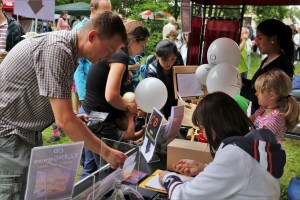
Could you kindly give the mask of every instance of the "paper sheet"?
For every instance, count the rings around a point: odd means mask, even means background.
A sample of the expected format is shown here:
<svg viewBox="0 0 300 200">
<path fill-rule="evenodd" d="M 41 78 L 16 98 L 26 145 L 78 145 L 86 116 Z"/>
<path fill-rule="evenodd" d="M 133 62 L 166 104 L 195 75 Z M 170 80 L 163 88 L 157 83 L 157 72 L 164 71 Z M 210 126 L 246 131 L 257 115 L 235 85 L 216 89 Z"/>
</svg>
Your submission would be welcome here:
<svg viewBox="0 0 300 200">
<path fill-rule="evenodd" d="M 154 188 L 154 189 L 166 191 L 164 187 L 159 183 L 159 174 L 157 174 L 147 182 L 145 186 L 150 188 Z M 190 181 L 194 178 L 192 177 L 190 177 L 182 175 L 178 175 L 180 179 L 184 182 Z"/>
<path fill-rule="evenodd" d="M 178 73 L 177 75 L 178 93 L 182 96 L 180 97 L 185 97 L 200 96 L 204 95 L 204 93 L 202 89 L 202 85 L 198 83 L 197 79 L 196 78 L 195 73 L 181 73 L 183 74 Z"/>
</svg>

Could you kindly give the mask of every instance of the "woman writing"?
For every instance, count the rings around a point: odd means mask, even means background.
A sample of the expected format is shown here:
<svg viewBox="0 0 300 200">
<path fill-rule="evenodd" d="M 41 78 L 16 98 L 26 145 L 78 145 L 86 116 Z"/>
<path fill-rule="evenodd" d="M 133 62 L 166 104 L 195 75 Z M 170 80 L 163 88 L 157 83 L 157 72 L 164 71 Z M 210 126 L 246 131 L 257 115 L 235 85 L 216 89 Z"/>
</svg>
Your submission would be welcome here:
<svg viewBox="0 0 300 200">
<path fill-rule="evenodd" d="M 293 58 L 294 54 L 294 44 L 292 38 L 292 32 L 291 28 L 278 20 L 274 19 L 269 19 L 260 23 L 257 27 L 256 43 L 259 49 L 262 54 L 267 54 L 267 56 L 262 62 L 260 67 L 253 77 L 252 80 L 242 79 L 243 85 L 241 91 L 241 95 L 253 102 L 252 103 L 251 113 L 253 114 L 259 107 L 257 99 L 255 92 L 254 84 L 257 78 L 262 74 L 273 69 L 279 69 L 285 72 L 288 76 L 292 78 L 294 71 L 294 67 L 292 63 Z"/>
<path fill-rule="evenodd" d="M 190 176 L 197 175 L 192 181 L 183 183 L 176 173 L 171 173 L 166 171 L 160 172 L 160 181 L 167 190 L 170 199 L 275 199 L 279 199 L 280 195 L 280 188 L 279 179 L 282 175 L 286 157 L 284 150 L 281 149 L 281 145 L 277 143 L 276 139 L 273 133 L 266 129 L 254 130 L 249 133 L 249 129 L 253 129 L 254 125 L 233 99 L 225 93 L 220 92 L 216 92 L 207 95 L 200 101 L 195 110 L 192 117 L 193 123 L 203 130 L 204 137 L 207 138 L 211 153 L 214 158 L 212 162 L 207 165 L 191 160 L 181 160 L 173 165 L 174 169 L 179 172 Z"/>
</svg>

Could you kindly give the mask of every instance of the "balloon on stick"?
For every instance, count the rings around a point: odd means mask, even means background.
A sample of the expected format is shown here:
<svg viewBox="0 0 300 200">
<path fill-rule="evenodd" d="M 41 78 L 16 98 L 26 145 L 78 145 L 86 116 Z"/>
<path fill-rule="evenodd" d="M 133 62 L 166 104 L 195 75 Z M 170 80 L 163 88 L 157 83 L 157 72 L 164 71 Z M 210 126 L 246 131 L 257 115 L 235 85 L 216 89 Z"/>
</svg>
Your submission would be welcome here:
<svg viewBox="0 0 300 200">
<path fill-rule="evenodd" d="M 239 65 L 241 55 L 239 47 L 236 42 L 229 38 L 228 38 L 222 37 L 224 38 L 219 38 L 213 41 L 209 47 L 207 53 L 207 59 L 209 64 L 213 66 L 219 64 L 224 63 L 228 63 L 236 67 Z"/>
<path fill-rule="evenodd" d="M 232 97 L 235 97 L 240 91 L 242 84 L 241 77 L 238 71 L 235 67 L 230 64 L 224 63 L 215 66 L 211 69 L 207 76 L 206 82 L 208 93 L 212 93 L 217 91 L 221 91 L 227 94 Z"/>
<path fill-rule="evenodd" d="M 206 79 L 209 72 L 211 68 L 212 67 L 208 64 L 203 64 L 201 65 L 196 69 L 195 74 L 197 79 L 200 84 L 206 85 Z"/>
<path fill-rule="evenodd" d="M 149 78 L 143 79 L 138 85 L 135 91 L 135 96 L 136 102 L 139 108 L 145 112 L 150 113 L 152 112 L 153 108 L 155 108 L 159 110 L 164 106 L 167 100 L 168 96 L 167 88 L 166 87 L 162 81 L 156 78 L 150 77 Z"/>
</svg>

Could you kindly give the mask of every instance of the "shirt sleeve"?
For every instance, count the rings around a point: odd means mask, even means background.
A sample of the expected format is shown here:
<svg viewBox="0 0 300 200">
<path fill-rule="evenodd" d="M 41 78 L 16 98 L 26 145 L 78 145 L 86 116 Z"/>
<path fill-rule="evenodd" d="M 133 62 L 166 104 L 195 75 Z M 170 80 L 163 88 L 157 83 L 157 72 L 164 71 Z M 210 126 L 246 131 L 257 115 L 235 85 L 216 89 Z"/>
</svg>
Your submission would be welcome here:
<svg viewBox="0 0 300 200">
<path fill-rule="evenodd" d="M 80 101 L 83 101 L 86 93 L 86 86 L 87 74 L 91 64 L 88 60 L 84 58 L 80 58 L 79 60 L 79 64 L 74 74 L 74 79 L 77 90 L 78 96 Z"/>
<path fill-rule="evenodd" d="M 38 85 L 39 87 L 39 91 L 40 95 L 49 97 L 58 98 L 71 99 L 71 92 L 73 81 L 73 75 L 74 69 L 78 64 L 76 60 L 76 62 L 71 58 L 72 53 L 71 50 L 64 46 L 60 45 L 52 45 L 44 49 L 34 52 L 34 65 L 37 76 Z"/>
<path fill-rule="evenodd" d="M 168 194 L 170 199 L 227 199 L 241 190 L 247 185 L 248 181 L 248 174 L 247 170 L 248 168 L 242 154 L 241 150 L 231 145 L 227 145 L 227 146 L 217 152 L 216 156 L 213 161 L 205 168 L 203 172 L 199 173 L 192 181 L 179 184 L 177 183 L 181 181 L 173 181 L 178 184 L 174 187 L 170 187 L 172 191 L 169 191 Z M 164 181 L 168 179 L 164 177 Z M 174 173 L 169 175 L 174 176 Z"/>
<path fill-rule="evenodd" d="M 129 62 L 129 56 L 125 53 L 123 51 L 119 51 L 118 53 L 113 54 L 111 59 L 110 62 L 111 63 L 122 63 L 126 65 L 127 66 Z"/>
</svg>

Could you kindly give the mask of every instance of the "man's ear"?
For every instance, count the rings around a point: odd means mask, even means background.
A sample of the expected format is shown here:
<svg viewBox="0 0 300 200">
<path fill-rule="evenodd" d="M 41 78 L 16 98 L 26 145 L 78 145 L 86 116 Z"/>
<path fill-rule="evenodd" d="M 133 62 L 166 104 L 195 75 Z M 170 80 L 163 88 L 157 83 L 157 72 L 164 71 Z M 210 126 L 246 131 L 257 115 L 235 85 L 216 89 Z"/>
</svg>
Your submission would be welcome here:
<svg viewBox="0 0 300 200">
<path fill-rule="evenodd" d="M 91 15 L 94 14 L 95 10 L 94 7 L 90 7 L 90 11 Z"/>
<path fill-rule="evenodd" d="M 88 38 L 89 42 L 93 43 L 91 42 L 93 41 L 96 36 L 97 38 L 97 31 L 95 30 L 91 30 L 89 33 Z"/>
</svg>

